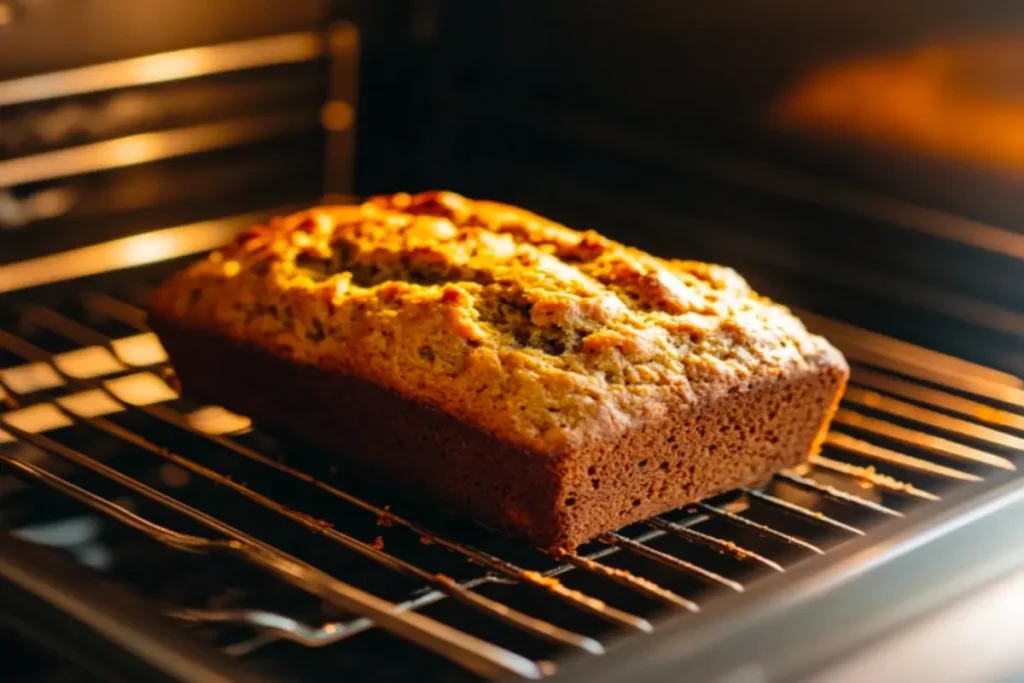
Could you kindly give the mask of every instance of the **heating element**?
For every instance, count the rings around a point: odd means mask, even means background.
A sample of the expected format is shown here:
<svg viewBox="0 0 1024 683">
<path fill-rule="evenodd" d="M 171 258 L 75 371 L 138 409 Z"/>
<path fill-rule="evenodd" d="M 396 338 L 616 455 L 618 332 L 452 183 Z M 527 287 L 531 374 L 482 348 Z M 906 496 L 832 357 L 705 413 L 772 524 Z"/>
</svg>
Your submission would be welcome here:
<svg viewBox="0 0 1024 683">
<path fill-rule="evenodd" d="M 7 293 L 0 317 L 0 420 L 0 524 L 17 539 L 60 549 L 134 598 L 130 613 L 152 614 L 155 622 L 120 633 L 89 624 L 151 667 L 189 681 L 173 660 L 140 646 L 160 642 L 149 630 L 172 622 L 189 637 L 179 648 L 163 641 L 164 649 L 207 653 L 182 659 L 213 680 L 219 667 L 247 664 L 267 679 L 318 680 L 350 675 L 379 680 L 463 680 L 556 677 L 566 661 L 582 662 L 681 622 L 708 620 L 718 603 L 807 563 L 822 562 L 851 542 L 870 540 L 901 518 L 925 519 L 944 510 L 945 499 L 988 494 L 996 487 L 1022 489 L 1016 469 L 1024 460 L 1024 385 L 1013 376 L 801 311 L 809 325 L 839 346 L 853 365 L 851 383 L 822 451 L 804 467 L 781 473 L 762 485 L 735 491 L 612 533 L 557 559 L 437 510 L 345 467 L 313 449 L 235 414 L 179 396 L 159 343 L 145 326 L 144 296 L 181 261 L 160 261 L 119 242 L 108 266 L 136 266 L 110 272 L 75 271 L 79 278 Z M 34 592 L 15 560 L 0 558 L 0 578 Z M 177 241 L 179 253 L 211 247 L 193 238 Z M 50 597 L 70 615 L 67 595 Z M 245 220 L 217 223 L 228 234 Z M 21 277 L 41 263 L 19 265 Z"/>
</svg>

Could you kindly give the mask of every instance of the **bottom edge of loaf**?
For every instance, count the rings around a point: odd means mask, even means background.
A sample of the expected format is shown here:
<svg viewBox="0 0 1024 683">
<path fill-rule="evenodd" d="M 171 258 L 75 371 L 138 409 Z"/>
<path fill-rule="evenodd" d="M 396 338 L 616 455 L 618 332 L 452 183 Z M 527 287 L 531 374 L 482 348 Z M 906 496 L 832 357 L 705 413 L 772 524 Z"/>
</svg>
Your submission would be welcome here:
<svg viewBox="0 0 1024 683">
<path fill-rule="evenodd" d="M 409 399 L 360 378 L 289 362 L 262 350 L 207 331 L 189 329 L 151 315 L 150 323 L 165 346 L 185 393 L 281 428 L 322 448 L 411 494 L 552 551 L 569 550 L 603 533 L 735 488 L 758 483 L 777 471 L 804 461 L 821 436 L 846 377 L 839 371 L 724 397 L 715 404 L 682 410 L 661 422 L 642 425 L 620 441 L 592 446 L 558 457 L 525 451 L 434 408 Z"/>
</svg>

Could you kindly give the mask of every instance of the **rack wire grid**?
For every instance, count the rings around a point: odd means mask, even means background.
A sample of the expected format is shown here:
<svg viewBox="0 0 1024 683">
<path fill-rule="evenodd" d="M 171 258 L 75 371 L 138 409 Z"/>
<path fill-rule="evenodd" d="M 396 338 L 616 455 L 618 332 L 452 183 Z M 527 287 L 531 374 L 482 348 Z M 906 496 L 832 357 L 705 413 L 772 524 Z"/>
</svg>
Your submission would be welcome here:
<svg viewBox="0 0 1024 683">
<path fill-rule="evenodd" d="M 876 524 L 938 500 L 951 488 L 977 486 L 994 470 L 1014 470 L 1024 452 L 1024 385 L 1015 377 L 811 314 L 804 319 L 839 346 L 852 364 L 851 382 L 822 450 L 802 467 L 780 473 L 761 486 L 745 488 L 622 529 L 556 558 L 408 498 L 283 435 L 215 406 L 196 404 L 176 392 L 162 347 L 147 327 L 143 304 L 148 290 L 176 264 L 168 263 L 7 295 L 10 303 L 0 314 L 0 525 L 33 542 L 64 548 L 83 563 L 150 599 L 158 610 L 236 658 L 258 662 L 269 671 L 309 681 L 352 672 L 395 681 L 414 673 L 421 679 L 468 680 L 514 676 L 535 680 L 552 674 L 566 656 L 600 656 L 612 639 L 651 633 L 663 619 L 685 613 L 696 619 L 706 601 L 723 592 L 742 592 L 754 582 L 871 531 Z"/>
</svg>

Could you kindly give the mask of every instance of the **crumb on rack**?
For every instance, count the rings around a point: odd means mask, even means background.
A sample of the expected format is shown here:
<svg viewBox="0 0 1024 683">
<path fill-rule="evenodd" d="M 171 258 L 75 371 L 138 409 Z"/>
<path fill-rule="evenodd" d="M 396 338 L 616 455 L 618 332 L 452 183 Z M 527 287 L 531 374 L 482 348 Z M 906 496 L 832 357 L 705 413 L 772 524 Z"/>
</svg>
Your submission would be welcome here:
<svg viewBox="0 0 1024 683">
<path fill-rule="evenodd" d="M 537 571 L 521 571 L 520 576 L 531 583 L 545 588 L 555 593 L 569 597 L 581 603 L 585 603 L 595 609 L 599 610 L 604 608 L 606 603 L 602 601 L 575 590 L 568 588 L 556 578 L 552 577 L 547 577 Z"/>
<path fill-rule="evenodd" d="M 376 524 L 380 527 L 390 527 L 395 523 L 391 517 L 390 509 L 390 505 L 385 505 L 383 508 L 383 512 L 378 517 Z"/>
</svg>

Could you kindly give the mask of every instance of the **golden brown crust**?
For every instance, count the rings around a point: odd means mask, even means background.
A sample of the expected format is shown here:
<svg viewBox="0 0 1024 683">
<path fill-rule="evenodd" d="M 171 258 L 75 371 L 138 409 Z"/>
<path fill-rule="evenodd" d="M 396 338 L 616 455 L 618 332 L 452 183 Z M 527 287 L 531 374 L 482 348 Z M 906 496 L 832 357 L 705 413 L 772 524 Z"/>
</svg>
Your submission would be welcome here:
<svg viewBox="0 0 1024 683">
<path fill-rule="evenodd" d="M 359 377 L 446 412 L 509 443 L 538 453 L 559 454 L 621 437 L 640 424 L 663 420 L 668 412 L 709 403 L 739 387 L 845 369 L 843 358 L 821 338 L 811 335 L 789 311 L 753 293 L 742 278 L 728 268 L 693 262 L 661 260 L 589 232 L 577 232 L 517 208 L 441 192 L 375 198 L 360 206 L 316 208 L 251 229 L 226 248 L 176 275 L 153 295 L 153 314 L 182 328 L 214 332 L 287 360 Z"/>
</svg>

